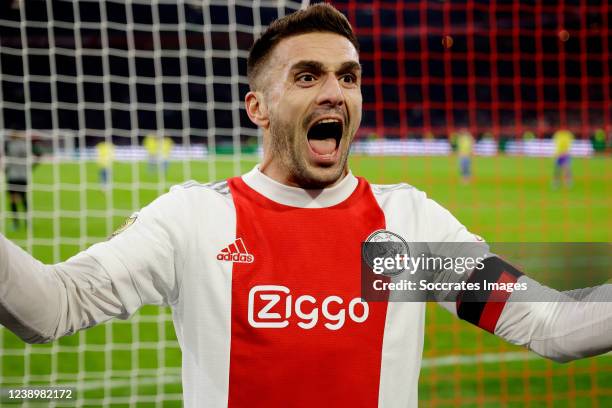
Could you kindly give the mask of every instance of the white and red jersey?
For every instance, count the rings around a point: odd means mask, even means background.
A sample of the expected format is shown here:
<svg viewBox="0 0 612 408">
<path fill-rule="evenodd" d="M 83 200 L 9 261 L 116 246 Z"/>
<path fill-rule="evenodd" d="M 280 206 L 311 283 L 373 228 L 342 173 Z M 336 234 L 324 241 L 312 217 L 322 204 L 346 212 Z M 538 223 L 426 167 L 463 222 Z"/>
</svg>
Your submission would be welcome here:
<svg viewBox="0 0 612 408">
<path fill-rule="evenodd" d="M 189 407 L 218 406 L 242 407 L 299 406 L 325 406 L 404 407 L 417 405 L 417 388 L 423 345 L 425 303 L 362 302 L 360 298 L 360 245 L 374 230 L 385 229 L 398 234 L 408 241 L 471 241 L 475 239 L 451 214 L 410 185 L 376 186 L 350 174 L 332 188 L 314 192 L 279 184 L 255 169 L 243 176 L 208 185 L 189 183 L 176 187 L 142 210 L 133 225 L 109 241 L 94 246 L 87 251 L 107 270 L 129 315 L 146 303 L 171 305 L 177 334 L 183 353 L 184 404 Z"/>
</svg>

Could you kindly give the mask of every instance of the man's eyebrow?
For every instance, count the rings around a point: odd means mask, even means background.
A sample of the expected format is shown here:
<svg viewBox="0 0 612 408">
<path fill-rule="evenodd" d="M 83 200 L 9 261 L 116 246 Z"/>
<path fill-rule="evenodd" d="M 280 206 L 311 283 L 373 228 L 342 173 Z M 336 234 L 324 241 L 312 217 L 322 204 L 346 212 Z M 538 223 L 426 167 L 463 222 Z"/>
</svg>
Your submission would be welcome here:
<svg viewBox="0 0 612 408">
<path fill-rule="evenodd" d="M 361 72 L 361 65 L 358 63 L 354 61 L 349 61 L 342 63 L 340 67 L 337 71 L 337 73 L 357 72 Z"/>
<path fill-rule="evenodd" d="M 325 67 L 323 63 L 319 61 L 311 60 L 301 60 L 292 65 L 290 69 L 292 72 L 309 71 L 315 73 L 319 73 L 325 71 Z M 336 72 L 338 73 L 357 72 L 361 72 L 361 66 L 358 62 L 354 61 L 347 61 L 342 63 Z"/>
<path fill-rule="evenodd" d="M 324 72 L 324 66 L 321 62 L 312 60 L 301 60 L 292 65 L 290 69 L 292 71 L 310 71 L 314 73 Z"/>
</svg>

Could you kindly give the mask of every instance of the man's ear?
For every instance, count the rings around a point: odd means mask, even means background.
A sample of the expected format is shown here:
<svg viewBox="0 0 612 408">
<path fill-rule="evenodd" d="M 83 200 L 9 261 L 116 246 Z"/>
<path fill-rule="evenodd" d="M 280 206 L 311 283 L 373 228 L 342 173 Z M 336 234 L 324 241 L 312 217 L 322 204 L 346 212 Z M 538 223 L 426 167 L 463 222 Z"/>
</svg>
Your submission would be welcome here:
<svg viewBox="0 0 612 408">
<path fill-rule="evenodd" d="M 263 93 L 256 91 L 251 91 L 246 94 L 245 99 L 245 105 L 247 113 L 250 119 L 254 124 L 263 129 L 267 129 L 269 126 L 269 113 L 266 105 L 264 100 Z"/>
</svg>

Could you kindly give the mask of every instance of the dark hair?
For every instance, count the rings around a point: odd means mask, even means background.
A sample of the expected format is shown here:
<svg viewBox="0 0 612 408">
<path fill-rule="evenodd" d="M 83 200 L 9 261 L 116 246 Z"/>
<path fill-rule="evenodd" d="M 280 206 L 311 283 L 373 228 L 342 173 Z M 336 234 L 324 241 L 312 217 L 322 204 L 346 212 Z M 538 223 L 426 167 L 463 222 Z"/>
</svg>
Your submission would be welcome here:
<svg viewBox="0 0 612 408">
<path fill-rule="evenodd" d="M 263 63 L 274 47 L 283 39 L 297 35 L 315 32 L 326 32 L 335 33 L 345 37 L 354 45 L 359 52 L 359 44 L 350 24 L 343 14 L 329 4 L 319 3 L 293 13 L 272 22 L 263 34 L 258 38 L 250 49 L 247 64 L 247 75 L 250 87 L 254 89 L 254 83 Z"/>
</svg>

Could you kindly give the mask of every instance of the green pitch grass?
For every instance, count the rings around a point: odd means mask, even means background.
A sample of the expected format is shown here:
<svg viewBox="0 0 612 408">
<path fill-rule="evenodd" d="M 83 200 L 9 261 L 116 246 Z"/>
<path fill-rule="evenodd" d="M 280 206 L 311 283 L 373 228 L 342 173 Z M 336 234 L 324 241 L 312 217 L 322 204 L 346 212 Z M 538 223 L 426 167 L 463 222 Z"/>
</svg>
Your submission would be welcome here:
<svg viewBox="0 0 612 408">
<path fill-rule="evenodd" d="M 460 182 L 456 157 L 392 157 L 376 158 L 356 156 L 351 159 L 352 172 L 375 183 L 407 182 L 424 191 L 448 209 L 471 230 L 491 242 L 612 242 L 612 160 L 608 157 L 574 160 L 574 186 L 555 189 L 551 187 L 552 160 L 517 157 L 475 158 L 474 179 L 468 185 Z M 62 339 L 50 345 L 25 346 L 5 329 L 0 331 L 0 387 L 34 384 L 76 384 L 81 406 L 180 406 L 180 356 L 168 310 L 147 306 L 127 322 L 116 321 Z M 420 406 L 462 406 L 571 407 L 612 406 L 612 356 L 604 356 L 562 365 L 536 358 L 522 348 L 510 345 L 453 317 L 437 305 L 429 305 L 423 367 L 420 382 Z M 105 192 L 97 183 L 97 168 L 94 163 L 41 165 L 34 170 L 32 201 L 33 219 L 27 230 L 10 231 L 6 217 L 8 204 L 2 201 L 0 227 L 7 236 L 26 248 L 44 262 L 60 261 L 105 238 L 133 211 L 147 204 L 171 185 L 190 179 L 206 182 L 249 170 L 256 163 L 252 158 L 238 162 L 172 162 L 167 176 L 148 172 L 145 163 L 116 163 L 113 169 L 113 189 Z M 57 406 L 74 406 L 75 402 L 65 402 Z"/>
</svg>

